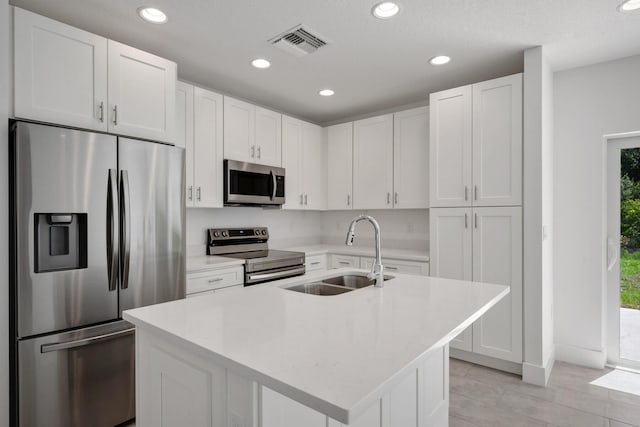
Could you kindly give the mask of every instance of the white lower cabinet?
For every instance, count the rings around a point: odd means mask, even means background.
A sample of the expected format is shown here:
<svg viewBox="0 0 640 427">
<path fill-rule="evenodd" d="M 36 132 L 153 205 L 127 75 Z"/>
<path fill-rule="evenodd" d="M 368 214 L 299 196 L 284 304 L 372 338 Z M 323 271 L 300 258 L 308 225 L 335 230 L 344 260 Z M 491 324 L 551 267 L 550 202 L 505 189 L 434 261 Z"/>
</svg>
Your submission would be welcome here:
<svg viewBox="0 0 640 427">
<path fill-rule="evenodd" d="M 305 256 L 305 268 L 307 272 L 327 269 L 327 254 L 323 254 L 319 255 Z"/>
<path fill-rule="evenodd" d="M 201 272 L 189 273 L 187 276 L 187 284 L 186 288 L 187 297 L 196 296 L 234 286 L 241 285 L 244 283 L 244 270 L 243 266 L 236 266 Z"/>
<path fill-rule="evenodd" d="M 332 254 L 329 256 L 330 260 L 329 264 L 331 269 L 343 268 L 348 267 L 356 268 L 360 268 L 360 257 L 358 256 L 342 255 Z"/>
<path fill-rule="evenodd" d="M 510 286 L 510 294 L 466 330 L 451 343 L 451 347 L 517 363 L 522 363 L 522 207 L 483 207 L 481 208 L 432 208 L 430 212 L 430 255 L 431 275 L 439 277 L 499 284 Z"/>
<path fill-rule="evenodd" d="M 382 258 L 382 262 L 385 273 L 391 274 L 394 273 L 429 276 L 429 263 L 427 262 L 407 261 L 403 260 L 387 259 Z M 361 257 L 360 268 L 371 270 L 374 261 L 374 258 Z"/>
</svg>

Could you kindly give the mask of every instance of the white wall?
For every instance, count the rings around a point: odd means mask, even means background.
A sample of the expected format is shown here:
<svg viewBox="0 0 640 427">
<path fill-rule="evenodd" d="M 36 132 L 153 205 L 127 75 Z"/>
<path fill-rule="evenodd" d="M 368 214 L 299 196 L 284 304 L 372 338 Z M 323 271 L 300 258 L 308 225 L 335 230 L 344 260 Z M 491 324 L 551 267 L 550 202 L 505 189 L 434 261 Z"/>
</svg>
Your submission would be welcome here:
<svg viewBox="0 0 640 427">
<path fill-rule="evenodd" d="M 11 36 L 11 20 L 9 19 L 10 9 L 7 0 L 0 0 L 0 173 L 4 175 L 0 179 L 0 350 L 0 425 L 9 425 L 9 413 L 8 344 L 9 340 L 8 331 L 8 237 L 7 233 L 8 215 L 8 119 L 10 114 L 11 94 L 10 78 L 12 63 L 12 58 L 10 46 Z"/>
<path fill-rule="evenodd" d="M 540 385 L 546 384 L 554 362 L 553 316 L 552 244 L 551 233 L 553 222 L 552 214 L 553 210 L 553 158 L 551 154 L 553 143 L 553 75 L 546 59 L 543 46 L 525 50 L 524 99 L 524 209 L 524 290 L 523 294 L 524 312 L 524 354 L 523 377 L 525 381 Z M 543 229 L 546 235 L 543 241 Z"/>
<path fill-rule="evenodd" d="M 554 231 L 555 335 L 557 359 L 594 366 L 601 366 L 606 359 L 604 283 L 602 279 L 605 267 L 605 245 L 602 237 L 604 200 L 602 190 L 605 183 L 603 135 L 640 130 L 640 55 L 623 59 L 555 73 L 554 77 L 555 119 L 554 166 Z"/>
<path fill-rule="evenodd" d="M 187 255 L 203 255 L 205 251 L 207 228 L 215 227 L 268 226 L 270 233 L 270 246 L 282 248 L 321 243 L 344 244 L 350 220 L 361 213 L 368 213 L 379 221 L 382 232 L 382 246 L 388 248 L 414 249 L 428 251 L 428 210 L 395 210 L 325 212 L 303 211 L 294 211 L 241 207 L 228 207 L 221 209 L 187 209 Z M 374 238 L 373 227 L 363 223 L 358 226 L 355 245 L 362 246 L 373 245 Z"/>
</svg>

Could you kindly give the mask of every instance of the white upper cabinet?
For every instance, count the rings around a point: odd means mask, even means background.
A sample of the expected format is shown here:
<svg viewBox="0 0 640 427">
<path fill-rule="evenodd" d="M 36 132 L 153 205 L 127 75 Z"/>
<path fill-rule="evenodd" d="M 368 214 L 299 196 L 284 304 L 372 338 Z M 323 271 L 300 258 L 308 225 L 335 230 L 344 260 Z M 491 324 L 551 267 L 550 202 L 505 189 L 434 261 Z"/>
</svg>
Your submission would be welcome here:
<svg viewBox="0 0 640 427">
<path fill-rule="evenodd" d="M 176 64 L 170 61 L 15 7 L 14 31 L 15 71 L 15 117 L 23 118 L 167 142 L 174 142 L 175 126 Z"/>
<path fill-rule="evenodd" d="M 240 161 L 253 162 L 256 153 L 255 142 L 255 106 L 249 103 L 225 96 L 224 99 L 224 158 Z"/>
<path fill-rule="evenodd" d="M 109 129 L 114 133 L 173 143 L 175 135 L 175 90 L 177 75 L 177 68 L 175 63 L 132 47 L 114 41 L 108 40 L 108 69 Z"/>
<path fill-rule="evenodd" d="M 327 202 L 326 160 L 327 156 L 326 151 L 326 146 L 324 142 L 324 132 L 321 127 L 310 123 L 303 123 L 302 146 L 302 174 L 304 194 L 304 205 L 305 209 L 316 210 L 326 210 Z"/>
<path fill-rule="evenodd" d="M 278 113 L 229 97 L 224 97 L 224 158 L 279 167 L 281 163 L 282 131 L 282 115 Z"/>
<path fill-rule="evenodd" d="M 353 209 L 352 199 L 353 179 L 353 122 L 341 124 L 332 126 L 327 128 L 327 159 L 328 163 L 327 168 L 328 197 L 327 208 L 331 210 L 346 210 Z"/>
<path fill-rule="evenodd" d="M 195 87 L 194 92 L 194 149 L 193 153 L 194 173 L 194 207 L 223 207 L 223 96 L 201 88 Z"/>
<path fill-rule="evenodd" d="M 472 185 L 472 93 L 471 86 L 467 86 L 436 93 L 430 96 L 430 207 L 452 207 L 471 206 L 470 192 Z"/>
<path fill-rule="evenodd" d="M 429 107 L 421 107 L 394 114 L 394 135 L 393 139 L 394 161 L 394 177 L 393 181 L 394 189 L 394 208 L 429 208 Z"/>
<path fill-rule="evenodd" d="M 513 206 L 522 204 L 522 73 L 473 85 L 473 176 L 474 190 L 473 205 L 478 206 Z"/>
<path fill-rule="evenodd" d="M 353 125 L 353 203 L 354 209 L 384 209 L 393 208 L 393 114 L 385 115 L 357 121 Z"/>
<path fill-rule="evenodd" d="M 282 121 L 282 167 L 285 168 L 285 203 L 282 209 L 304 209 L 304 200 L 302 187 L 301 168 L 301 152 L 303 128 L 303 122 L 287 116 L 283 116 Z"/>
<path fill-rule="evenodd" d="M 18 8 L 14 8 L 15 61 L 14 65 L 15 97 L 15 117 L 102 131 L 107 131 L 107 39 Z"/>
<path fill-rule="evenodd" d="M 176 84 L 176 135 L 175 142 L 176 146 L 185 148 L 185 170 L 186 178 L 185 182 L 186 188 L 186 207 L 194 207 L 193 177 L 194 179 L 194 141 L 193 137 L 194 125 L 194 86 L 178 81 Z"/>
<path fill-rule="evenodd" d="M 510 293 L 473 324 L 473 352 L 518 363 L 522 363 L 522 211 L 520 207 L 482 207 L 473 209 L 473 281 L 510 286 Z"/>
<path fill-rule="evenodd" d="M 429 213 L 430 217 L 430 276 L 461 280 L 472 280 L 473 275 L 472 252 L 472 208 L 432 208 Z M 451 342 L 451 347 L 469 351 L 473 351 L 472 328 L 468 327 Z"/>
<path fill-rule="evenodd" d="M 279 167 L 281 166 L 281 137 L 282 115 L 276 112 L 259 107 L 256 107 L 255 118 L 255 142 L 256 148 L 254 161 L 261 164 Z"/>
</svg>

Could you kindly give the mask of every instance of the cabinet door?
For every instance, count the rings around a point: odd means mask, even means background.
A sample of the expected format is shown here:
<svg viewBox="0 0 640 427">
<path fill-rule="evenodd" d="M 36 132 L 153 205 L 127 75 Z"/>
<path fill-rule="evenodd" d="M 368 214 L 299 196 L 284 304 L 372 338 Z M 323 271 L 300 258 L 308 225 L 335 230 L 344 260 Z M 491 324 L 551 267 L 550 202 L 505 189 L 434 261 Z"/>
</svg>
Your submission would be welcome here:
<svg viewBox="0 0 640 427">
<path fill-rule="evenodd" d="M 255 162 L 256 157 L 255 134 L 255 106 L 249 103 L 225 96 L 224 99 L 224 158 L 240 161 Z"/>
<path fill-rule="evenodd" d="M 286 169 L 285 176 L 285 203 L 282 209 L 303 209 L 303 197 L 301 185 L 301 171 L 300 167 L 301 163 L 301 151 L 303 122 L 294 118 L 283 116 L 282 121 L 282 167 Z"/>
<path fill-rule="evenodd" d="M 15 117 L 66 125 L 93 130 L 107 131 L 107 39 L 15 7 L 14 36 L 14 44 Z"/>
<path fill-rule="evenodd" d="M 353 122 L 332 126 L 327 129 L 327 148 L 328 152 L 327 159 L 328 164 L 327 169 L 327 181 L 328 185 L 327 194 L 328 200 L 327 205 L 327 209 L 332 210 L 346 210 L 353 209 L 352 205 L 353 173 Z"/>
<path fill-rule="evenodd" d="M 429 181 L 430 189 L 430 207 L 458 207 L 471 206 L 471 195 L 472 177 L 471 173 L 472 159 L 472 93 L 471 86 L 467 86 L 436 93 L 430 95 L 430 177 Z"/>
<path fill-rule="evenodd" d="M 281 138 L 282 118 L 282 114 L 259 107 L 256 107 L 255 114 L 255 141 L 256 149 L 255 162 L 262 164 L 279 167 L 281 166 L 281 150 L 282 142 Z"/>
<path fill-rule="evenodd" d="M 346 255 L 341 255 L 331 254 L 330 257 L 330 268 L 333 269 L 349 267 L 357 268 L 361 268 L 361 262 L 360 257 L 356 256 Z"/>
<path fill-rule="evenodd" d="M 108 40 L 108 71 L 109 125 L 109 132 L 130 136 L 173 143 L 175 138 L 175 103 L 177 72 L 177 68 L 175 63 L 132 47 L 114 41 Z"/>
<path fill-rule="evenodd" d="M 399 273 L 404 274 L 429 276 L 429 264 L 424 262 L 400 260 L 390 260 L 382 258 L 382 263 L 384 267 L 384 272 L 387 274 Z M 368 258 L 362 257 L 360 263 L 360 268 L 369 270 L 373 267 L 374 258 Z"/>
<path fill-rule="evenodd" d="M 222 127 L 223 119 L 223 96 L 201 88 L 195 87 L 194 92 L 194 183 L 195 187 L 194 196 L 194 207 L 223 207 L 223 197 L 222 193 L 223 183 L 223 131 Z"/>
<path fill-rule="evenodd" d="M 428 106 L 414 109 L 400 112 L 394 114 L 394 208 L 429 208 L 429 111 Z"/>
<path fill-rule="evenodd" d="M 327 427 L 327 417 L 320 413 L 289 398 L 266 387 L 261 386 L 261 403 L 260 407 L 261 413 L 261 427 Z"/>
<path fill-rule="evenodd" d="M 383 209 L 392 208 L 393 176 L 393 115 L 390 114 L 354 122 L 353 179 L 353 205 L 355 209 Z"/>
<path fill-rule="evenodd" d="M 474 208 L 473 249 L 473 280 L 510 286 L 511 292 L 473 324 L 473 352 L 518 363 L 522 363 L 522 212 L 520 207 L 490 207 L 488 208 Z"/>
<path fill-rule="evenodd" d="M 473 202 L 474 206 L 506 206 L 522 204 L 522 73 L 473 85 L 473 175 L 474 193 Z"/>
<path fill-rule="evenodd" d="M 312 210 L 322 210 L 326 209 L 326 187 L 327 183 L 326 178 L 326 148 L 323 137 L 323 129 L 319 126 L 308 123 L 303 123 L 302 150 L 302 183 L 304 208 Z"/>
<path fill-rule="evenodd" d="M 472 215 L 471 208 L 431 208 L 430 213 L 430 272 L 432 276 L 460 280 L 472 280 L 472 232 L 471 227 Z M 472 327 L 469 327 L 449 343 L 452 347 L 468 351 L 473 351 L 472 338 Z"/>
<path fill-rule="evenodd" d="M 185 148 L 186 200 L 186 207 L 194 207 L 194 191 L 193 187 L 194 169 L 194 86 L 178 81 L 176 85 L 176 134 L 175 145 Z"/>
</svg>

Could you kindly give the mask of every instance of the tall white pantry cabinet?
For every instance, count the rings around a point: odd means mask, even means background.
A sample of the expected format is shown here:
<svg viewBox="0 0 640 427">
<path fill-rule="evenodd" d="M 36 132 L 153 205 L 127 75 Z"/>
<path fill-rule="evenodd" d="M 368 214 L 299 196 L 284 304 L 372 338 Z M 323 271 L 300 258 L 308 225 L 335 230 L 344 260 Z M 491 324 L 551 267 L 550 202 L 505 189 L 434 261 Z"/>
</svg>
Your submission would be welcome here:
<svg viewBox="0 0 640 427">
<path fill-rule="evenodd" d="M 494 283 L 510 286 L 510 294 L 451 343 L 452 354 L 476 360 L 473 354 L 495 358 L 518 364 L 522 364 L 522 283 L 522 73 L 484 82 L 430 94 L 430 260 L 431 276 Z"/>
</svg>

